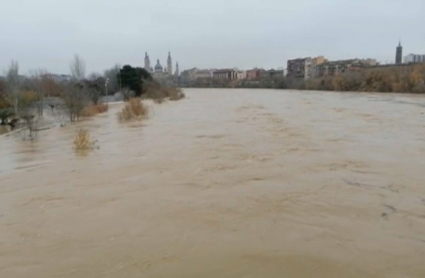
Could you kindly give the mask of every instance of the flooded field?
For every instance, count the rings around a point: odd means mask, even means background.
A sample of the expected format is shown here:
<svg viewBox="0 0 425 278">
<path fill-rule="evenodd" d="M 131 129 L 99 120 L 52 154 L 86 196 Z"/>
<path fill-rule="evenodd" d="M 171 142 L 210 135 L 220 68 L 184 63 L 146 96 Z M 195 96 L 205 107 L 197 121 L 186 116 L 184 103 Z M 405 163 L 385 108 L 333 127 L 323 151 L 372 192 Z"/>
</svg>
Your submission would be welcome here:
<svg viewBox="0 0 425 278">
<path fill-rule="evenodd" d="M 39 132 L 35 141 L 25 141 L 13 134 L 0 136 L 0 277 L 185 277 L 425 277 L 425 97 L 410 95 L 364 94 L 257 90 L 211 90 L 189 89 L 185 100 L 154 105 L 150 120 L 128 124 L 118 124 L 115 114 L 123 104 L 112 104 L 108 113 L 73 125 Z M 87 128 L 100 149 L 77 155 L 72 148 L 73 138 L 80 127 Z"/>
</svg>

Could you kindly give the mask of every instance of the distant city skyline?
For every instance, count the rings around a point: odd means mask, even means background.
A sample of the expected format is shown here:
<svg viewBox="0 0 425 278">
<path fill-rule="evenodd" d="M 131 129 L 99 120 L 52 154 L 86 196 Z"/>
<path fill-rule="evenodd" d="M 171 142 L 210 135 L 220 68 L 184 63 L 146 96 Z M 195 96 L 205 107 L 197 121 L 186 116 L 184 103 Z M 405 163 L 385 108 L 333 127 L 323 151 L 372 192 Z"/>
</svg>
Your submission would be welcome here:
<svg viewBox="0 0 425 278">
<path fill-rule="evenodd" d="M 163 0 L 151 1 L 125 0 L 121 1 L 101 0 L 82 1 L 30 0 L 3 0 L 0 28 L 0 75 L 6 69 L 12 59 L 18 60 L 21 74 L 26 74 L 31 70 L 42 68 L 57 74 L 69 74 L 69 63 L 75 53 L 84 58 L 87 66 L 87 73 L 103 71 L 117 63 L 143 67 L 146 51 L 154 62 L 159 58 L 165 66 L 168 51 L 178 58 L 180 70 L 195 68 L 231 68 L 250 69 L 255 67 L 270 68 L 286 67 L 287 60 L 296 58 L 324 56 L 331 60 L 358 58 L 363 59 L 369 58 L 376 59 L 382 64 L 395 62 L 395 48 L 401 39 L 404 54 L 425 52 L 425 31 L 416 27 L 425 25 L 425 18 L 422 13 L 425 8 L 425 0 L 410 0 L 407 6 L 404 1 L 365 0 L 351 1 L 329 0 L 302 0 L 298 1 L 280 0 L 235 0 L 231 1 L 219 0 L 208 2 L 189 0 L 173 2 Z"/>
</svg>

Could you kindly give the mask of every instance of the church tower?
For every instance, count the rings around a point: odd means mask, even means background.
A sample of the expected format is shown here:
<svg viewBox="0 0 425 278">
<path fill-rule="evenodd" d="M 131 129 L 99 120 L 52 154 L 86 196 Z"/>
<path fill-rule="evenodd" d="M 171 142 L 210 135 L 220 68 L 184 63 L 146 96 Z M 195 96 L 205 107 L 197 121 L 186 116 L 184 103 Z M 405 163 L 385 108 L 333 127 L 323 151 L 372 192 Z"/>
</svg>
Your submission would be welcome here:
<svg viewBox="0 0 425 278">
<path fill-rule="evenodd" d="M 176 69 L 175 74 L 176 77 L 179 77 L 180 73 L 179 69 L 179 65 L 177 61 L 176 65 Z"/>
<path fill-rule="evenodd" d="M 149 56 L 148 55 L 146 51 L 145 55 L 144 64 L 144 69 L 149 72 L 151 71 L 150 60 Z"/>
<path fill-rule="evenodd" d="M 167 62 L 167 70 L 169 75 L 171 76 L 173 74 L 172 67 L 172 60 L 170 52 L 169 51 Z"/>
<path fill-rule="evenodd" d="M 395 63 L 397 64 L 401 64 L 402 62 L 402 51 L 403 49 L 401 45 L 401 41 L 400 41 L 398 46 L 396 50 L 396 58 Z"/>
</svg>

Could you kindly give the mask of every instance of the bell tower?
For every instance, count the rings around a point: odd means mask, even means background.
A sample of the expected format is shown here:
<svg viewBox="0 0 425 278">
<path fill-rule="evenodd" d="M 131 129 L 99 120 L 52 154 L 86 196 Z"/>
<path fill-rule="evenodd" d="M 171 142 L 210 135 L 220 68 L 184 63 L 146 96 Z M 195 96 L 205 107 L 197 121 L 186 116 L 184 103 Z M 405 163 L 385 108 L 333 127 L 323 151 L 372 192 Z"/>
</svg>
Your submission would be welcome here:
<svg viewBox="0 0 425 278">
<path fill-rule="evenodd" d="M 172 75 L 173 74 L 172 67 L 172 60 L 170 52 L 169 51 L 167 62 L 167 71 L 169 75 Z"/>
<path fill-rule="evenodd" d="M 144 64 L 144 69 L 149 72 L 150 72 L 151 68 L 150 63 L 150 59 L 146 51 L 145 55 Z"/>
<path fill-rule="evenodd" d="M 401 41 L 399 41 L 399 44 L 397 48 L 396 49 L 396 56 L 395 63 L 397 64 L 401 64 L 402 62 L 402 53 L 403 49 L 401 43 Z"/>
</svg>

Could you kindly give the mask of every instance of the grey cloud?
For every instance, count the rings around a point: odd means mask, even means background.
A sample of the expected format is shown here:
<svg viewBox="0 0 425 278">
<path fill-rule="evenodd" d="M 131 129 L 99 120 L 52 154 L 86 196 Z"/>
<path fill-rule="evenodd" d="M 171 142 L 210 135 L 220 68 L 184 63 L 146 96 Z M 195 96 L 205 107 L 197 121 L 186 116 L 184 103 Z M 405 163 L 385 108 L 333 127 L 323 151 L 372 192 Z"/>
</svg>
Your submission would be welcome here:
<svg viewBox="0 0 425 278">
<path fill-rule="evenodd" d="M 396 45 L 401 38 L 406 54 L 412 52 L 425 53 L 424 31 L 425 19 L 423 15 L 425 1 L 421 0 L 296 0 L 217 0 L 213 1 L 185 0 L 176 1 L 154 0 L 73 0 L 3 0 L 0 22 L 0 69 L 6 68 L 11 59 L 18 59 L 23 72 L 38 68 L 44 68 L 57 73 L 69 73 L 68 63 L 74 53 L 79 53 L 86 61 L 88 72 L 100 71 L 117 63 L 137 65 L 142 65 L 145 50 L 155 61 L 158 57 L 164 64 L 168 51 L 172 51 L 173 59 L 179 61 L 182 68 L 201 67 L 210 68 L 231 67 L 250 68 L 256 66 L 266 68 L 284 66 L 289 58 L 324 55 L 331 59 L 355 58 L 376 58 L 382 62 L 394 60 Z"/>
</svg>

